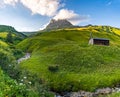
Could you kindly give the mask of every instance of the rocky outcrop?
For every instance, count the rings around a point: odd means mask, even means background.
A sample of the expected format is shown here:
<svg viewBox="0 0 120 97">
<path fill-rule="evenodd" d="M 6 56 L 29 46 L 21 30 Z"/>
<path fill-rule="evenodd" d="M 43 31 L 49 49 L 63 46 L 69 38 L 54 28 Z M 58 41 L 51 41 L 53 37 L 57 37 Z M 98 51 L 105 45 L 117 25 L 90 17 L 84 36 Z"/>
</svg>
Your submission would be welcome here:
<svg viewBox="0 0 120 97">
<path fill-rule="evenodd" d="M 69 28 L 74 27 L 70 22 L 65 19 L 63 20 L 56 20 L 52 19 L 45 29 L 46 30 L 54 30 L 58 29 Z"/>
</svg>

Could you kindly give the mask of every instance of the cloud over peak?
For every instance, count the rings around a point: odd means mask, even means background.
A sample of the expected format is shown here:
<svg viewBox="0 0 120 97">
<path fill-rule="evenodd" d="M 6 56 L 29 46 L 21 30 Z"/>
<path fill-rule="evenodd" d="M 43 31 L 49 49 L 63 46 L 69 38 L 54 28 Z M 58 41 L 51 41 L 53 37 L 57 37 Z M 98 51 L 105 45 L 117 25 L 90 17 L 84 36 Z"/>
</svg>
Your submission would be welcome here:
<svg viewBox="0 0 120 97">
<path fill-rule="evenodd" d="M 3 0 L 3 1 L 5 4 L 14 5 L 19 1 L 17 0 Z"/>
<path fill-rule="evenodd" d="M 69 21 L 73 24 L 75 25 L 80 23 L 83 22 L 84 22 L 89 20 L 89 16 L 81 16 L 78 14 L 77 14 L 72 10 L 65 9 L 61 9 L 56 15 L 54 18 L 56 20 L 61 19 L 65 19 Z"/>
<path fill-rule="evenodd" d="M 31 10 L 32 14 L 39 14 L 43 16 L 47 16 L 56 19 L 54 20 L 62 19 L 66 19 L 71 22 L 71 23 L 75 25 L 81 23 L 81 22 L 85 22 L 89 20 L 89 16 L 83 16 L 76 13 L 72 10 L 69 10 L 62 7 L 64 7 L 63 5 L 65 4 L 61 3 L 61 0 L 2 0 L 4 4 L 15 6 L 16 3 L 20 3 L 24 5 L 24 6 L 30 10 Z"/>
</svg>

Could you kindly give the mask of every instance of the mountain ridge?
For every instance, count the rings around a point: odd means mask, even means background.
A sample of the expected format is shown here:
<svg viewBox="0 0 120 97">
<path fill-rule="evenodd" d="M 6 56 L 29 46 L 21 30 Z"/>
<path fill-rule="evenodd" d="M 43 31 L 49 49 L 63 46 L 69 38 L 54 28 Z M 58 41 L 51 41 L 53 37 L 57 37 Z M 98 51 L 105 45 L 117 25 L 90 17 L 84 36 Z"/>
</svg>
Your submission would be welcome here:
<svg viewBox="0 0 120 97">
<path fill-rule="evenodd" d="M 16 44 L 26 38 L 27 36 L 20 32 L 16 31 L 14 27 L 6 25 L 0 25 L 0 39 L 5 42 L 7 41 L 8 37 L 9 34 L 11 37 L 11 39 L 9 40 L 14 41 L 12 42 Z"/>
<path fill-rule="evenodd" d="M 69 28 L 74 27 L 68 20 L 64 19 L 57 20 L 53 19 L 52 18 L 49 24 L 48 24 L 44 30 L 54 30 L 58 29 Z"/>
<path fill-rule="evenodd" d="M 16 34 L 16 33 L 20 35 L 20 34 L 24 36 L 26 36 L 22 33 L 17 31 L 14 27 L 7 25 L 0 25 L 0 32 L 8 32 Z"/>
</svg>

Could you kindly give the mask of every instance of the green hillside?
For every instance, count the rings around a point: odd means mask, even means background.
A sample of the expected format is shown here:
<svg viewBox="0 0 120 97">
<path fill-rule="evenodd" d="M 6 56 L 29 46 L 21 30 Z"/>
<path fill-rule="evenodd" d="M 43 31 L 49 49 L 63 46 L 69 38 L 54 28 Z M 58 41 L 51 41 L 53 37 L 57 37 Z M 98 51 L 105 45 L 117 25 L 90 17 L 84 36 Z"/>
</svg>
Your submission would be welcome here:
<svg viewBox="0 0 120 97">
<path fill-rule="evenodd" d="M 23 34 L 27 36 L 31 36 L 37 34 L 36 30 L 35 32 L 22 32 Z"/>
<path fill-rule="evenodd" d="M 42 81 L 45 84 L 53 91 L 59 92 L 68 91 L 75 91 L 82 90 L 93 91 L 98 88 L 110 86 L 111 87 L 118 84 L 120 81 L 120 47 L 120 29 L 107 26 L 87 26 L 85 27 L 75 28 L 60 30 L 40 33 L 32 37 L 26 39 L 17 45 L 17 48 L 20 48 L 26 52 L 30 52 L 32 57 L 28 60 L 24 61 L 20 64 L 22 70 L 26 70 L 32 73 L 37 75 Z M 110 40 L 110 46 L 87 45 L 90 37 L 90 32 L 94 33 L 93 34 L 93 37 L 102 38 L 106 38 Z"/>
<path fill-rule="evenodd" d="M 16 59 L 17 57 L 15 56 L 18 56 L 20 54 L 20 50 L 18 50 L 14 48 L 14 49 L 9 47 L 11 46 L 5 42 L 0 40 L 0 97 L 33 97 L 35 96 L 33 92 L 34 91 L 29 90 L 28 92 L 27 88 L 28 87 L 24 84 L 17 81 L 18 78 L 19 80 L 19 72 L 16 67 L 17 67 L 16 63 Z M 15 53 L 16 55 L 14 55 Z"/>
<path fill-rule="evenodd" d="M 6 43 L 7 40 L 6 39 L 8 34 L 11 33 L 12 37 L 13 43 L 17 44 L 17 43 L 26 38 L 26 35 L 23 34 L 17 31 L 12 27 L 10 26 L 0 25 L 0 40 L 5 41 Z"/>
<path fill-rule="evenodd" d="M 0 97 L 23 97 L 26 92 L 27 94 L 27 91 L 25 91 L 25 86 L 24 85 L 20 85 L 14 80 L 13 80 L 2 72 L 4 71 L 0 69 L 0 82 L 1 80 L 0 87 Z"/>
<path fill-rule="evenodd" d="M 26 82 L 27 84 L 26 84 L 21 81 L 24 76 L 19 69 L 17 62 L 17 59 L 23 56 L 24 53 L 19 49 L 16 48 L 15 45 L 22 40 L 26 38 L 26 36 L 18 32 L 13 28 L 8 26 L 1 26 L 0 24 L 0 97 L 37 97 L 38 93 L 38 92 L 33 90 L 33 88 L 31 89 L 28 85 L 28 82 Z"/>
</svg>

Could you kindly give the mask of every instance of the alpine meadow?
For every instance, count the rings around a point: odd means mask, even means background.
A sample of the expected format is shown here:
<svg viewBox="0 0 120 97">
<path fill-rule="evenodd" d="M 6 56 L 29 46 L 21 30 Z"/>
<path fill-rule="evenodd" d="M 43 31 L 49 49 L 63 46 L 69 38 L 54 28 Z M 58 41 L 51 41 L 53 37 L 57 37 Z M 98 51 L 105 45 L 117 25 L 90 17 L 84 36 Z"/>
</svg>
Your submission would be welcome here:
<svg viewBox="0 0 120 97">
<path fill-rule="evenodd" d="M 76 0 L 78 1 L 70 0 L 0 0 L 0 97 L 120 97 L 120 21 L 120 11 L 119 13 L 120 5 L 120 0 Z"/>
</svg>

